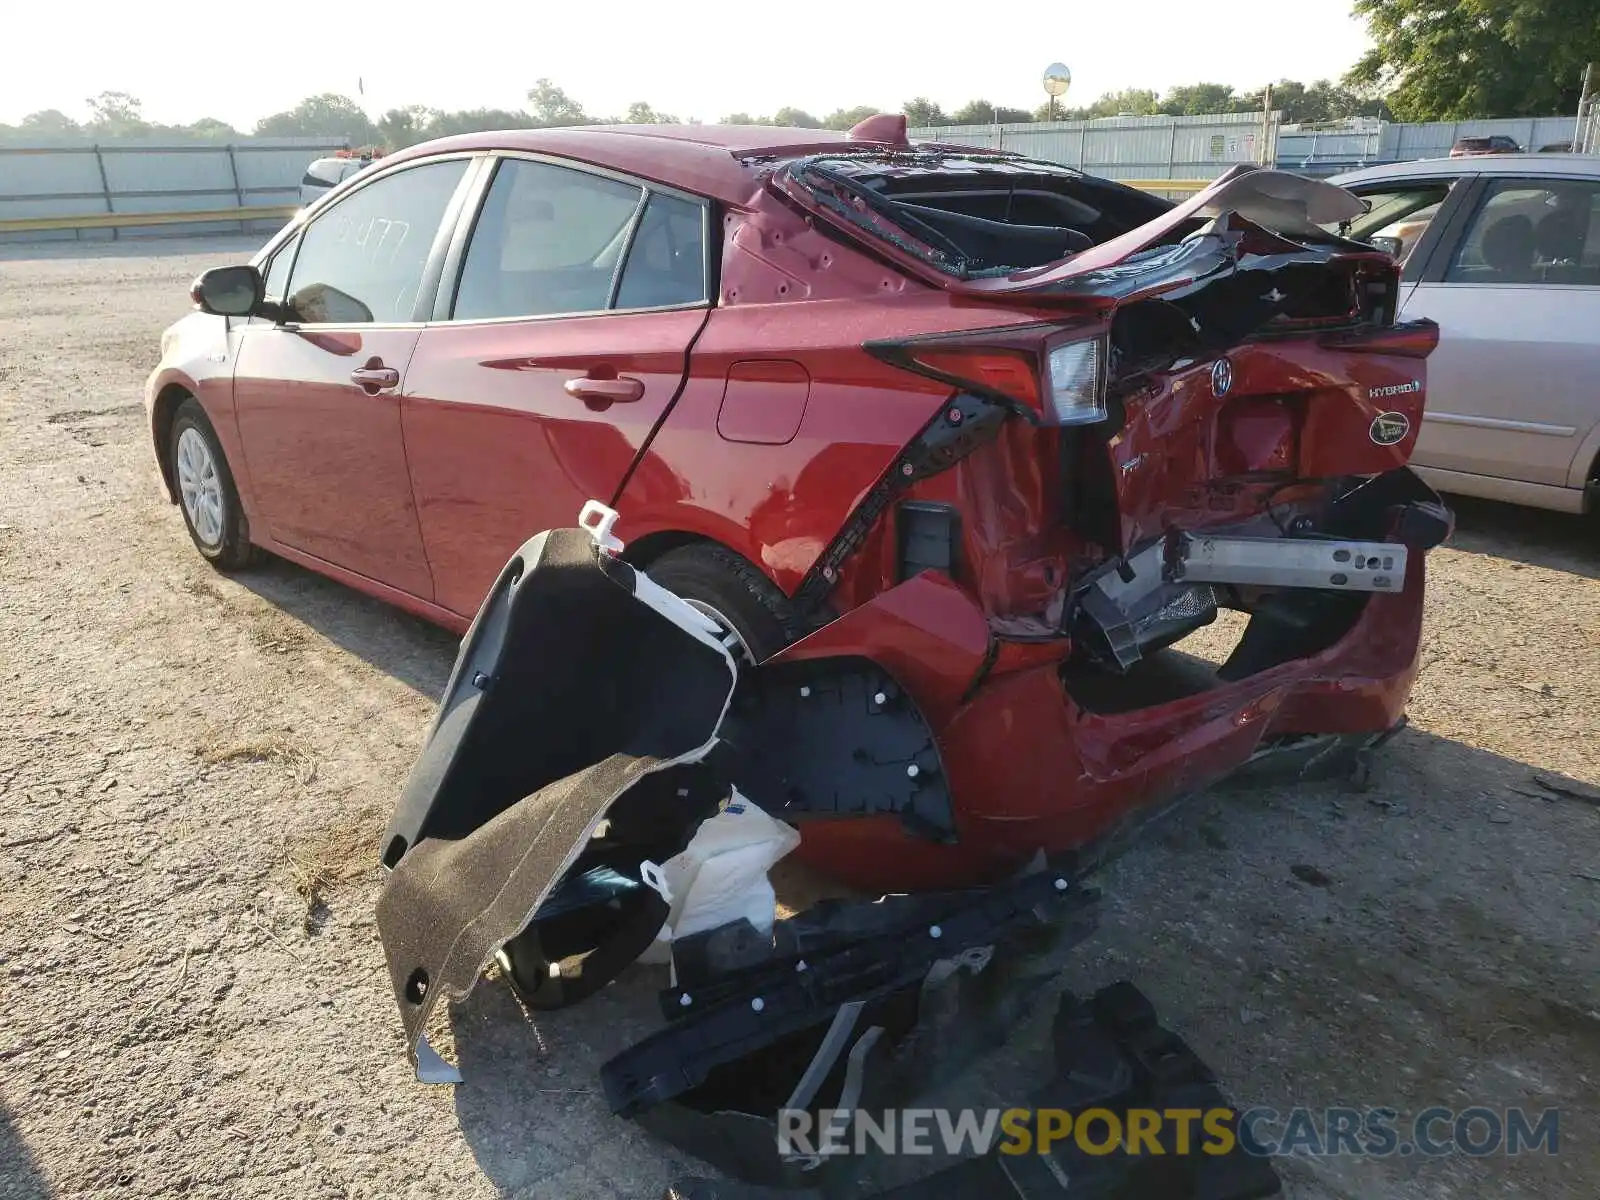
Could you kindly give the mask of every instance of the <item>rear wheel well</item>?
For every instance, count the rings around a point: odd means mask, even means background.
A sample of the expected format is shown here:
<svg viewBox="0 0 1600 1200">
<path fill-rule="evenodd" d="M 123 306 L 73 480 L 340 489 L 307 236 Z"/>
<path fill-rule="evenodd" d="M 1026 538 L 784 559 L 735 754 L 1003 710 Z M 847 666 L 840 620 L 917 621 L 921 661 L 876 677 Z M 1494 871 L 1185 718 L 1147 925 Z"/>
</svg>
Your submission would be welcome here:
<svg viewBox="0 0 1600 1200">
<path fill-rule="evenodd" d="M 172 425 L 178 408 L 184 401 L 193 397 L 192 393 L 179 384 L 168 384 L 158 395 L 154 404 L 152 416 L 152 432 L 156 457 L 171 502 L 177 503 L 177 492 L 170 449 Z"/>
<path fill-rule="evenodd" d="M 695 534 L 682 531 L 667 530 L 652 533 L 626 543 L 621 558 L 633 566 L 644 570 L 654 561 L 669 551 L 699 543 L 717 544 L 712 540 Z"/>
</svg>

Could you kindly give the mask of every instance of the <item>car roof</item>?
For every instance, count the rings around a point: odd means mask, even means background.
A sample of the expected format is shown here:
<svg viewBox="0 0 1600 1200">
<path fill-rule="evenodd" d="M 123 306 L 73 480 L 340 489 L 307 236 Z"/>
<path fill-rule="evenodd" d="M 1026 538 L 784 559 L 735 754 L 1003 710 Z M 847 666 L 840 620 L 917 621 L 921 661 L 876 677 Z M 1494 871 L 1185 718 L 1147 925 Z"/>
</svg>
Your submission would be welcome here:
<svg viewBox="0 0 1600 1200">
<path fill-rule="evenodd" d="M 1513 175 L 1566 176 L 1585 178 L 1600 178 L 1600 156 L 1568 153 L 1518 153 L 1459 158 L 1427 159 L 1401 163 L 1382 164 L 1334 176 L 1328 181 L 1341 186 L 1376 181 L 1459 177 L 1466 175 Z"/>
<path fill-rule="evenodd" d="M 385 165 L 441 153 L 469 151 L 504 150 L 550 155 L 617 171 L 735 205 L 747 204 L 758 185 L 758 173 L 774 159 L 791 159 L 808 153 L 827 152 L 844 146 L 892 148 L 890 143 L 850 140 L 844 131 L 744 125 L 596 125 L 592 126 L 508 130 L 465 134 L 426 142 L 386 157 Z"/>
</svg>

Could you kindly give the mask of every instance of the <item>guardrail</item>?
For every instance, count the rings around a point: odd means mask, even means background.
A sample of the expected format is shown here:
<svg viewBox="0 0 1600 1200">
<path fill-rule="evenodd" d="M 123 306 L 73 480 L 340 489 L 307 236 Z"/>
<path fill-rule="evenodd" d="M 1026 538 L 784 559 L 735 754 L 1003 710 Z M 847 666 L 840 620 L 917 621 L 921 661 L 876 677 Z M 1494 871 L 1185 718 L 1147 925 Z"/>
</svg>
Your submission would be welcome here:
<svg viewBox="0 0 1600 1200">
<path fill-rule="evenodd" d="M 23 218 L 0 219 L 0 234 L 30 232 L 151 227 L 277 219 L 288 219 L 298 211 L 298 205 L 273 205 L 225 209 L 143 213 L 102 213 Z M 1212 180 L 1149 179 L 1116 181 L 1138 189 L 1153 192 L 1196 193 L 1211 185 Z"/>
<path fill-rule="evenodd" d="M 177 212 L 133 213 L 102 213 L 23 218 L 0 219 L 0 233 L 51 231 L 83 229 L 112 229 L 262 220 L 291 217 L 299 210 L 297 205 L 272 205 L 213 210 L 196 210 Z"/>
<path fill-rule="evenodd" d="M 1189 194 L 1194 194 L 1204 190 L 1217 181 L 1213 179 L 1154 179 L 1132 180 L 1118 179 L 1112 181 L 1141 190 L 1156 192 L 1162 191 Z"/>
</svg>

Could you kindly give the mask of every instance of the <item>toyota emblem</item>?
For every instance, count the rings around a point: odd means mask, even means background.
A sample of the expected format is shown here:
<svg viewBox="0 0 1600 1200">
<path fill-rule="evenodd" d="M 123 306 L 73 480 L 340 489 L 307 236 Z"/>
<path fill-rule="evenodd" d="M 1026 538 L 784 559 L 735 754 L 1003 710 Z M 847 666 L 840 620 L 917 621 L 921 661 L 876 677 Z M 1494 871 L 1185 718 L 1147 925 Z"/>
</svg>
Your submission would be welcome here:
<svg viewBox="0 0 1600 1200">
<path fill-rule="evenodd" d="M 1211 373 L 1211 384 L 1214 395 L 1218 398 L 1225 396 L 1231 389 L 1233 382 L 1233 370 L 1230 361 L 1225 357 L 1219 359 L 1214 363 Z"/>
</svg>

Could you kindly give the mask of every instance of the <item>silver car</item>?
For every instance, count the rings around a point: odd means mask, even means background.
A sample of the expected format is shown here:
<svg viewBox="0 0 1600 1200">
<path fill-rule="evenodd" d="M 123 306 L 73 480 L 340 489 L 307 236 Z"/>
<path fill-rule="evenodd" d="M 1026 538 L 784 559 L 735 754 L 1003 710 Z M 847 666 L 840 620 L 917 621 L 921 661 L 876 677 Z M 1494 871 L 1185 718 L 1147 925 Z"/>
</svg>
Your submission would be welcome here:
<svg viewBox="0 0 1600 1200">
<path fill-rule="evenodd" d="M 1370 202 L 1368 214 L 1347 226 L 1347 234 L 1382 245 L 1402 259 L 1401 318 L 1432 317 L 1442 329 L 1440 345 L 1428 362 L 1428 406 L 1411 466 L 1440 490 L 1571 512 L 1586 512 L 1600 503 L 1600 156 L 1565 154 L 1512 154 L 1387 164 L 1337 176 L 1331 180 Z"/>
</svg>

